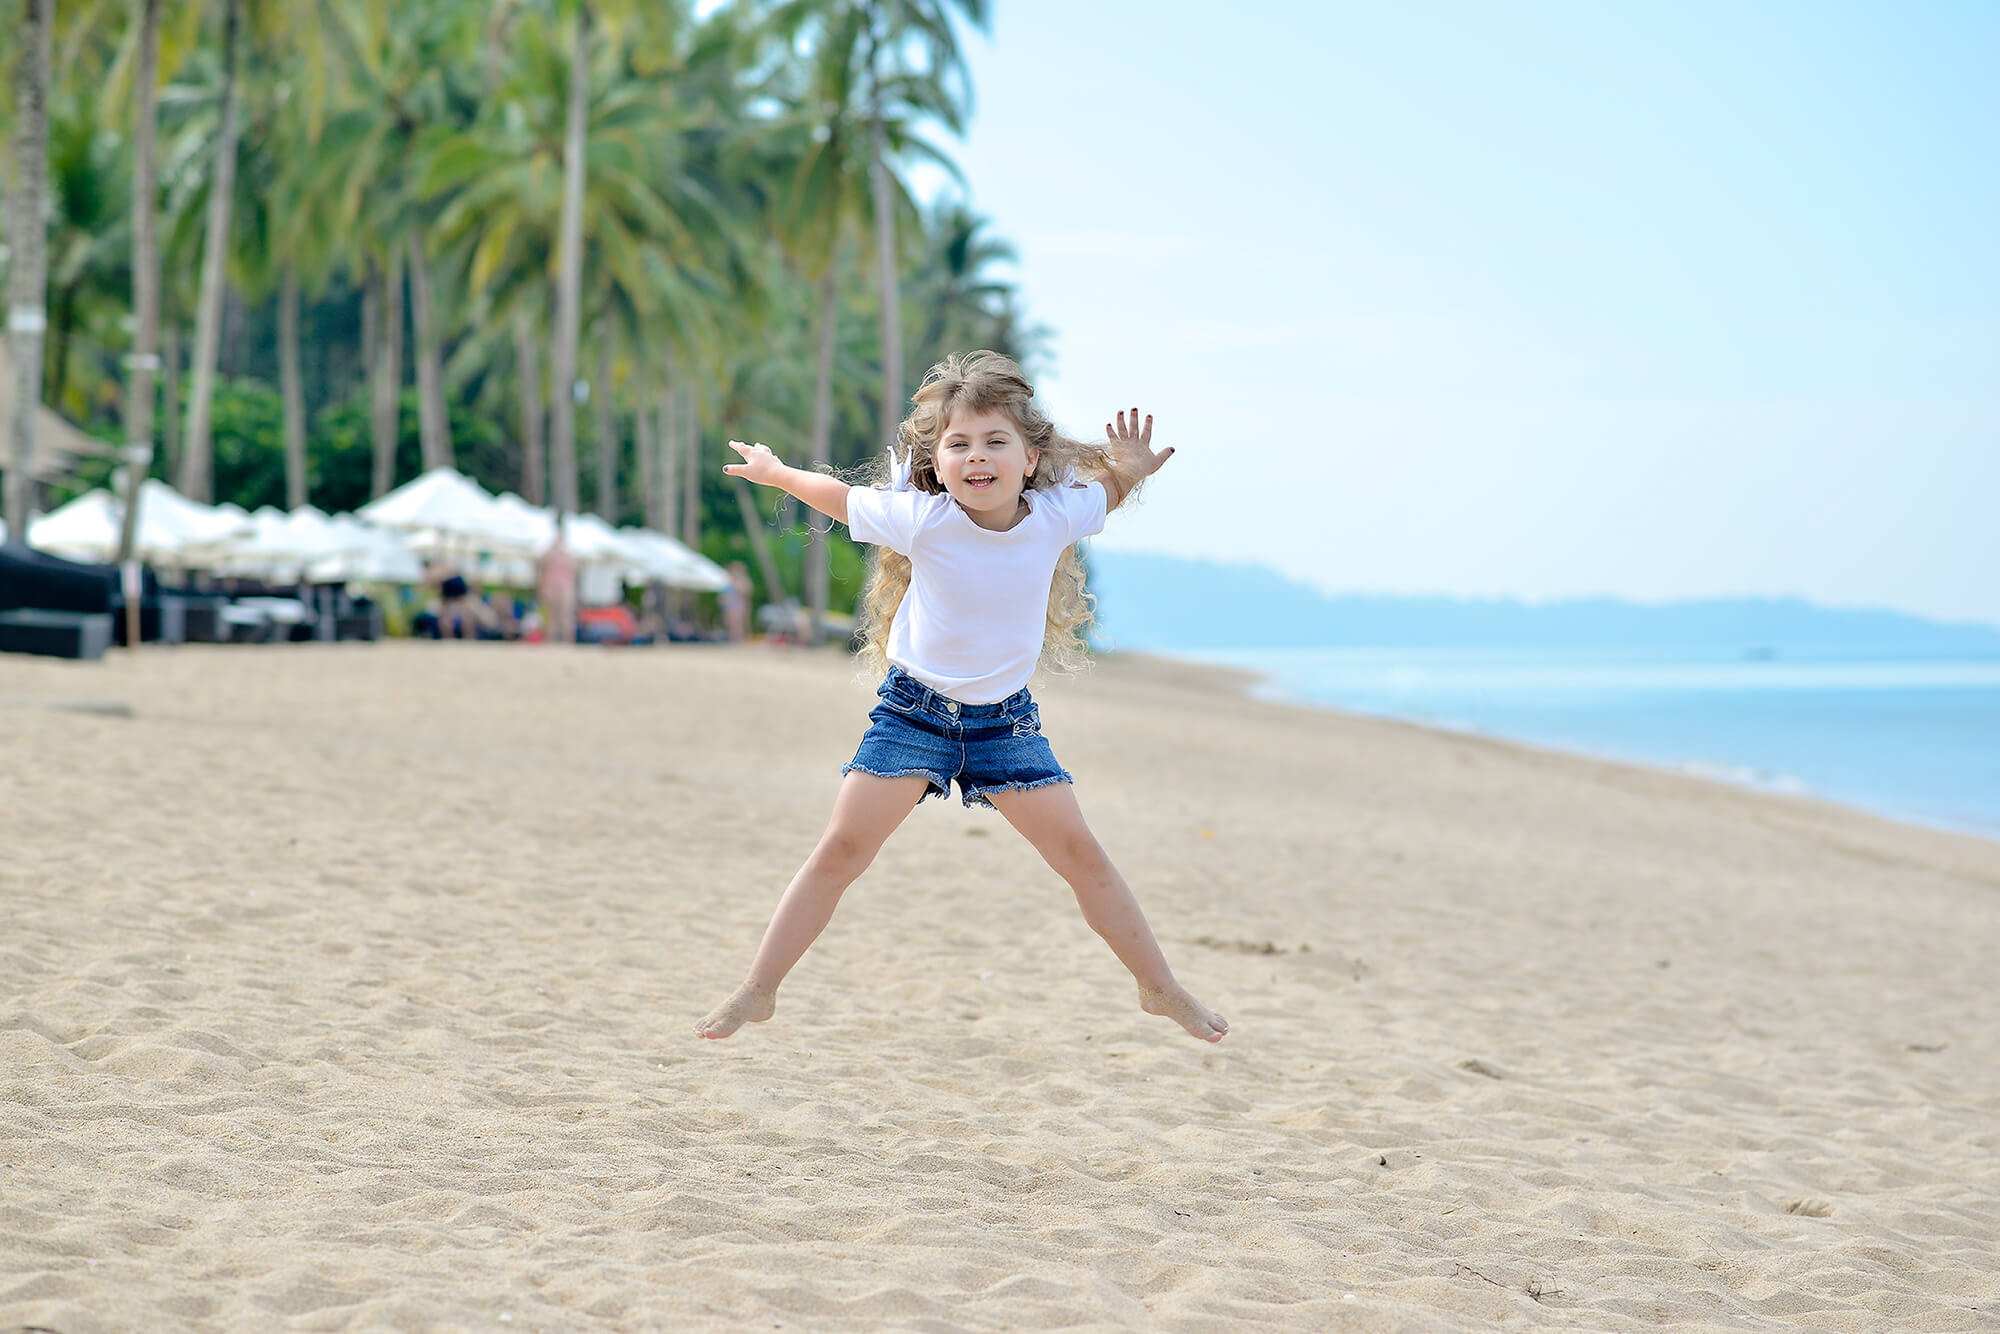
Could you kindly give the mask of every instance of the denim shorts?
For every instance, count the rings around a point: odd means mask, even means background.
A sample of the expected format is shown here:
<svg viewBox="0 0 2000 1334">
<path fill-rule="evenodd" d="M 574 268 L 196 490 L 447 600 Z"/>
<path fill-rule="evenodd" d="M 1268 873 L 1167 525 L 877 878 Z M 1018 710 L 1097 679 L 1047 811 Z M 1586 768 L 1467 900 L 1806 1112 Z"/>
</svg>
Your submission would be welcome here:
<svg viewBox="0 0 2000 1334">
<path fill-rule="evenodd" d="M 894 664 L 877 692 L 882 701 L 869 713 L 870 725 L 853 759 L 841 767 L 842 776 L 855 768 L 886 779 L 922 774 L 930 781 L 918 804 L 934 795 L 948 798 L 952 778 L 958 779 L 963 805 L 993 808 L 987 794 L 1073 781 L 1072 775 L 1057 763 L 1050 745 L 1041 733 L 1038 707 L 1027 689 L 993 704 L 963 704 L 933 690 Z"/>
</svg>

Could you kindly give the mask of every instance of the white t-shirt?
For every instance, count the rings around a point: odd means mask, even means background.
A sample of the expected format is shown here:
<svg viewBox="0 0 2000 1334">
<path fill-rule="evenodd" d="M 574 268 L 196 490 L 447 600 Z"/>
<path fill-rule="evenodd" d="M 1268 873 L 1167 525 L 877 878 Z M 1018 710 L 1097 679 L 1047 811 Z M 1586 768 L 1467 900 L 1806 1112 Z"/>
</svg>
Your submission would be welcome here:
<svg viewBox="0 0 2000 1334">
<path fill-rule="evenodd" d="M 987 704 L 1004 700 L 1027 685 L 1041 656 L 1053 573 L 1064 549 L 1104 529 L 1108 498 L 1101 483 L 1025 490 L 1031 511 L 1009 530 L 997 533 L 977 526 L 949 494 L 850 487 L 847 520 L 855 541 L 886 546 L 912 560 L 911 583 L 893 620 L 886 657 L 931 688 L 965 704 Z"/>
</svg>

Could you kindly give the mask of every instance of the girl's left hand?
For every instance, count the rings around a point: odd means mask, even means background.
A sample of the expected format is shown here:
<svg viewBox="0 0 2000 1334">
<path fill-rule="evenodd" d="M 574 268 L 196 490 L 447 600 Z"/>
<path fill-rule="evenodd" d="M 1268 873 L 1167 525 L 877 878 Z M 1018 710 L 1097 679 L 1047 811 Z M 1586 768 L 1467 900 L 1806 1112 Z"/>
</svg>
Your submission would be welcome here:
<svg viewBox="0 0 2000 1334">
<path fill-rule="evenodd" d="M 1134 406 L 1128 415 L 1123 411 L 1118 412 L 1115 429 L 1108 423 L 1106 429 L 1107 436 L 1116 451 L 1132 468 L 1136 476 L 1149 476 L 1158 470 L 1175 451 L 1173 446 L 1155 453 L 1151 448 L 1152 415 L 1146 414 L 1142 425 L 1140 411 Z"/>
</svg>

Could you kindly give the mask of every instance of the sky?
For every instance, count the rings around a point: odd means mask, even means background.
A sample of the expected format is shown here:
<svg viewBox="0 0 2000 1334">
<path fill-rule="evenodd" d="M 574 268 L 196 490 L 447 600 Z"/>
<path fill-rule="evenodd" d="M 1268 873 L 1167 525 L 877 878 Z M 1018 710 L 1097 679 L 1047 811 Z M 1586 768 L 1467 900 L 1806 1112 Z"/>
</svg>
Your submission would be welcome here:
<svg viewBox="0 0 2000 1334">
<path fill-rule="evenodd" d="M 965 171 L 970 202 L 1020 254 L 1012 276 L 1032 317 L 1054 331 L 1037 387 L 1064 430 L 1100 437 L 1113 411 L 1138 405 L 1177 455 L 1097 540 L 1102 547 L 1264 563 L 1329 591 L 1549 598 L 1606 594 L 1644 601 L 1771 594 L 2000 625 L 2000 78 L 2000 4 L 1924 4 L 1278 3 L 1231 8 L 1172 0 L 995 0 L 989 33 L 965 36 L 977 101 L 965 140 L 946 141 Z"/>
</svg>

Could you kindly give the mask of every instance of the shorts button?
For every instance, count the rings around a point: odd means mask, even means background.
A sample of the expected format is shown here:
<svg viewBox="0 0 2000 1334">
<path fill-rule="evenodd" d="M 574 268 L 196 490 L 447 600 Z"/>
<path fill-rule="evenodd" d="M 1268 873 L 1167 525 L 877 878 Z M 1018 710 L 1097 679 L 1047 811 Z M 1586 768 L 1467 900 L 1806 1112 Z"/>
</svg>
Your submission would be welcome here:
<svg viewBox="0 0 2000 1334">
<path fill-rule="evenodd" d="M 949 701 L 946 704 L 947 712 L 954 714 L 958 713 L 958 703 Z"/>
</svg>

